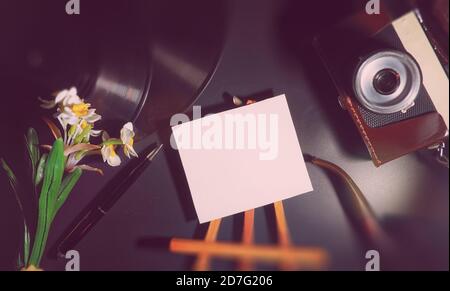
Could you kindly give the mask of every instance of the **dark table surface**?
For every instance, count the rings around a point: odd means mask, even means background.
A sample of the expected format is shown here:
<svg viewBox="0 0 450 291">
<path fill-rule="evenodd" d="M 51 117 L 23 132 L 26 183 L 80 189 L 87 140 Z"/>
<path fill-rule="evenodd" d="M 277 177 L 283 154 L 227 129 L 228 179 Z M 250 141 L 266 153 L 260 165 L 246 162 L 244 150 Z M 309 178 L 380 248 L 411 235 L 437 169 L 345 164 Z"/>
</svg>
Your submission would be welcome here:
<svg viewBox="0 0 450 291">
<path fill-rule="evenodd" d="M 391 263 L 390 268 L 407 269 L 448 269 L 449 221 L 449 171 L 431 161 L 426 152 L 411 154 L 378 168 L 374 167 L 356 130 L 347 114 L 339 108 L 334 87 L 310 43 L 312 35 L 327 21 L 342 16 L 332 7 L 323 10 L 323 2 L 305 5 L 297 1 L 260 1 L 230 1 L 226 40 L 221 59 L 213 77 L 196 103 L 204 106 L 214 106 L 222 103 L 225 93 L 242 96 L 286 94 L 301 146 L 304 152 L 335 162 L 348 171 L 363 191 L 382 223 L 399 243 L 398 259 Z M 185 270 L 191 268 L 192 258 L 170 253 L 167 249 L 157 247 L 147 242 L 156 237 L 202 238 L 208 225 L 198 225 L 189 196 L 183 171 L 175 151 L 167 146 L 156 158 L 154 162 L 122 198 L 76 248 L 80 253 L 82 270 Z M 365 265 L 365 249 L 350 224 L 337 197 L 336 189 L 330 177 L 320 169 L 307 165 L 315 191 L 285 201 L 285 208 L 293 242 L 297 245 L 319 246 L 328 250 L 332 258 L 330 270 L 363 270 Z M 5 178 L 0 176 L 0 269 L 12 269 L 21 236 L 21 225 L 19 214 Z M 49 247 L 118 169 L 109 169 L 102 180 L 94 174 L 85 174 L 56 219 L 49 240 Z M 258 243 L 274 243 L 271 207 L 256 209 L 255 226 L 255 238 Z M 243 215 L 224 218 L 219 240 L 239 240 Z M 45 258 L 41 266 L 48 270 L 63 270 L 66 260 Z M 19 144 L 19 139 L 8 142 L 8 137 L 2 137 L 2 156 Z M 213 268 L 219 270 L 234 268 L 233 262 L 213 261 Z M 138 148 L 157 140 L 158 136 L 151 136 L 139 144 Z M 2 122 L 1 130 L 11 130 L 12 124 Z M 2 113 L 8 118 L 7 108 L 2 105 Z M 258 266 L 262 269 L 273 269 L 275 266 Z M 383 266 L 383 252 L 380 258 Z"/>
</svg>

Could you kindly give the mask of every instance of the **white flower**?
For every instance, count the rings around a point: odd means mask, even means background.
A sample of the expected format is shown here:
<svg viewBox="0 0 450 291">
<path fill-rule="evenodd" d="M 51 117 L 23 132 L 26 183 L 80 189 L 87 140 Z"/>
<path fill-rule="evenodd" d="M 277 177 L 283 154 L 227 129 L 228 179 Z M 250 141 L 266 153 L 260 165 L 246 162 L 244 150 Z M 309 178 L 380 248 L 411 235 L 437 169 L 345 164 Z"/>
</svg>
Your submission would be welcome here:
<svg viewBox="0 0 450 291">
<path fill-rule="evenodd" d="M 48 109 L 50 109 L 58 105 L 61 110 L 62 110 L 64 106 L 67 106 L 80 103 L 82 102 L 82 100 L 77 94 L 77 88 L 73 87 L 69 89 L 65 89 L 57 93 L 55 98 L 53 99 L 55 100 L 47 100 L 39 98 L 39 99 L 42 103 L 41 107 Z"/>
<path fill-rule="evenodd" d="M 69 123 L 70 126 L 71 125 L 75 125 L 79 122 L 79 118 L 70 114 L 69 114 L 62 112 L 58 109 L 58 114 L 57 112 L 56 117 L 60 123 L 63 129 L 65 129 Z"/>
<path fill-rule="evenodd" d="M 58 119 L 66 124 L 74 125 L 79 123 L 81 121 L 85 121 L 89 124 L 93 124 L 97 121 L 101 119 L 101 117 L 99 114 L 95 113 L 95 109 L 91 109 L 89 103 L 85 103 L 82 99 L 80 103 L 70 104 L 64 106 L 62 110 L 58 108 Z"/>
<path fill-rule="evenodd" d="M 58 106 L 55 116 L 60 123 L 64 131 L 64 138 L 65 142 L 69 143 L 69 140 L 74 138 L 83 131 L 82 130 L 88 126 L 92 129 L 94 123 L 101 119 L 101 116 L 95 112 L 95 109 L 90 109 L 91 105 L 78 96 L 77 89 L 74 87 L 63 90 L 56 94 L 55 99 L 50 101 L 41 99 L 43 108 L 51 108 Z M 101 133 L 98 131 L 91 130 L 87 139 L 88 140 L 90 136 L 97 136 Z M 68 138 L 67 135 L 67 126 L 70 125 L 71 129 Z"/>
<path fill-rule="evenodd" d="M 117 154 L 115 150 L 115 146 L 113 145 L 104 145 L 101 150 L 102 158 L 103 156 L 103 161 L 108 163 L 110 166 L 115 167 L 120 165 L 121 164 L 121 160 L 119 156 Z"/>
<path fill-rule="evenodd" d="M 59 92 L 55 98 L 55 104 L 60 104 L 63 106 L 68 106 L 76 104 L 82 103 L 82 99 L 77 95 L 77 90 L 74 86 L 68 90 L 66 89 Z"/>
<path fill-rule="evenodd" d="M 123 126 L 123 127 L 120 132 L 120 137 L 124 147 L 123 150 L 124 150 L 124 154 L 129 158 L 131 158 L 131 156 L 137 157 L 138 156 L 136 152 L 133 147 L 135 134 L 133 129 L 133 125 L 130 121 Z"/>
</svg>

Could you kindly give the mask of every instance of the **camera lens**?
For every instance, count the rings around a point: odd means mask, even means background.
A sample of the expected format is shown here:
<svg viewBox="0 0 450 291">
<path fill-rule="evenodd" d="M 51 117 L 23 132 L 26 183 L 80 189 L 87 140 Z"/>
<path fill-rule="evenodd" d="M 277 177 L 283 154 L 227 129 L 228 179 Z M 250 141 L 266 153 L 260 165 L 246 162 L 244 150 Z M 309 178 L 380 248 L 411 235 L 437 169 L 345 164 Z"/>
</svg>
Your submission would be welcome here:
<svg viewBox="0 0 450 291">
<path fill-rule="evenodd" d="M 412 56 L 404 52 L 392 50 L 386 50 L 375 52 L 361 60 L 356 69 L 353 78 L 353 88 L 357 99 L 364 107 L 374 112 L 382 114 L 388 114 L 405 111 L 413 106 L 415 100 L 419 94 L 422 83 L 422 76 L 419 66 Z"/>
<path fill-rule="evenodd" d="M 391 69 L 383 69 L 376 73 L 373 80 L 373 85 L 376 91 L 381 94 L 384 95 L 389 95 L 393 93 L 399 88 L 400 84 L 400 75 L 395 71 Z"/>
</svg>

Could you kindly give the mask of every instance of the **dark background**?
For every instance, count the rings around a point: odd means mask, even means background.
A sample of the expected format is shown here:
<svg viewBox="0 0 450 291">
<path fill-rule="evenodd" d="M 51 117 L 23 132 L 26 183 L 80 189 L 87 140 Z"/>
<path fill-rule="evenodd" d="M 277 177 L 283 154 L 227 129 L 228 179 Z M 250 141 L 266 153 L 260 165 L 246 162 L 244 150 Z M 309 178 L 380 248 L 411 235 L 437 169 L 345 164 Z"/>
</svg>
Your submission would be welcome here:
<svg viewBox="0 0 450 291">
<path fill-rule="evenodd" d="M 366 1 L 283 1 L 257 0 L 251 1 L 226 1 L 226 35 L 220 61 L 213 77 L 195 104 L 212 107 L 221 106 L 227 94 L 268 97 L 286 93 L 292 115 L 303 151 L 337 163 L 351 175 L 363 191 L 384 226 L 401 247 L 395 257 L 387 258 L 381 253 L 381 268 L 425 270 L 448 269 L 449 221 L 449 189 L 448 170 L 433 162 L 427 152 L 411 154 L 378 168 L 374 167 L 350 118 L 338 105 L 336 90 L 311 45 L 311 39 L 317 32 L 354 10 L 363 8 Z M 137 182 L 76 248 L 81 254 L 81 270 L 185 270 L 191 268 L 192 258 L 173 254 L 150 243 L 154 237 L 203 237 L 208 225 L 198 225 L 182 169 L 175 151 L 167 146 Z M 331 270 L 363 270 L 365 265 L 365 248 L 347 220 L 339 201 L 335 185 L 328 175 L 316 167 L 307 165 L 315 191 L 285 201 L 285 209 L 293 241 L 296 245 L 310 245 L 324 247 L 331 253 Z M 12 80 L 6 71 L 2 69 L 0 83 L 0 134 L 0 155 L 16 168 L 25 163 L 22 150 L 23 136 L 31 120 L 38 120 L 40 113 L 36 99 L 41 92 L 32 90 L 32 86 Z M 13 270 L 22 233 L 20 215 L 6 178 L 0 175 L 0 270 Z M 86 172 L 58 216 L 51 232 L 48 244 L 49 248 L 67 226 L 114 174 L 118 169 L 108 169 L 104 178 Z M 256 210 L 256 242 L 261 243 L 275 243 L 271 206 Z M 243 219 L 241 214 L 224 219 L 219 240 L 239 240 Z M 64 270 L 65 259 L 44 258 L 42 268 L 49 270 Z M 234 268 L 233 262 L 214 261 L 214 269 L 220 270 Z M 153 134 L 139 143 L 138 149 L 163 137 Z M 40 137 L 50 139 L 44 126 L 38 125 Z M 259 266 L 263 269 L 273 269 L 275 266 Z"/>
</svg>

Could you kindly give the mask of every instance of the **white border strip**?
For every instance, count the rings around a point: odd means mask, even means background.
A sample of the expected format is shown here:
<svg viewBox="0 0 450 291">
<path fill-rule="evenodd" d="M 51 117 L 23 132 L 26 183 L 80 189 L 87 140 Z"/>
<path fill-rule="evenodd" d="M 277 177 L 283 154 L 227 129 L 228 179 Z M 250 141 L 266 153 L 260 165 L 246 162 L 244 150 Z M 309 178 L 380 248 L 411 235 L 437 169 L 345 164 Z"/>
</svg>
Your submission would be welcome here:
<svg viewBox="0 0 450 291">
<path fill-rule="evenodd" d="M 418 62 L 423 74 L 423 82 L 424 86 L 431 98 L 436 108 L 443 118 L 446 124 L 447 128 L 449 128 L 449 80 L 430 43 L 425 33 L 414 12 L 411 12 L 403 16 L 393 22 L 393 26 L 404 47 L 416 60 Z"/>
</svg>

